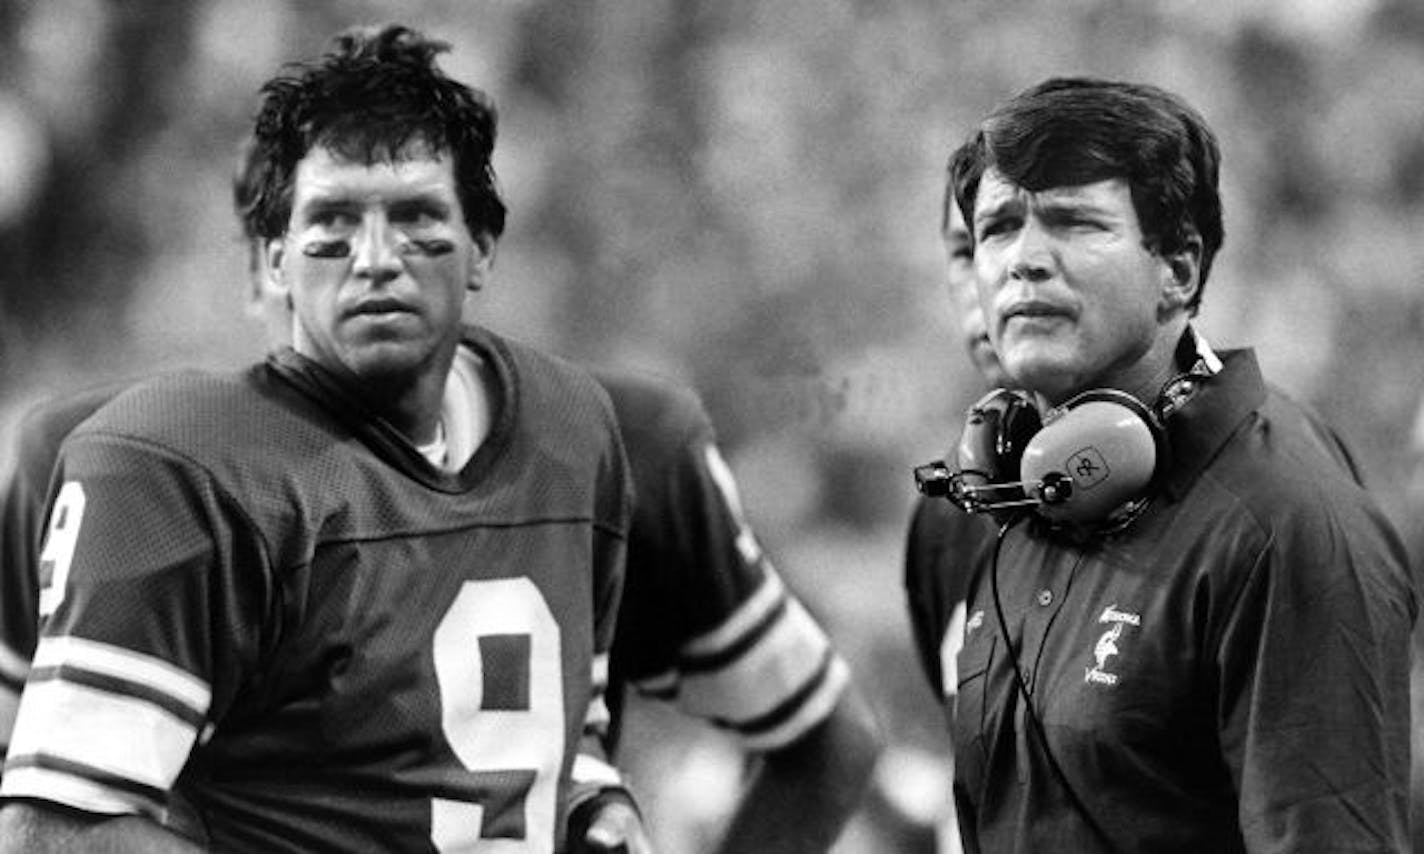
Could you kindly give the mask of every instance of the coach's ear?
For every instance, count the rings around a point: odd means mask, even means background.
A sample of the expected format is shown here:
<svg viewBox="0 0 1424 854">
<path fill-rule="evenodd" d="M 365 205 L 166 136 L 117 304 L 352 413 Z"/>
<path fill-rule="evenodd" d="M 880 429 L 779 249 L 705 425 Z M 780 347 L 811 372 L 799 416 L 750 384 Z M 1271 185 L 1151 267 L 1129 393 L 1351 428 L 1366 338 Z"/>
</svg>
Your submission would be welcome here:
<svg viewBox="0 0 1424 854">
<path fill-rule="evenodd" d="M 1203 241 L 1194 232 L 1187 237 L 1181 249 L 1174 253 L 1162 255 L 1160 259 L 1162 271 L 1158 303 L 1158 315 L 1163 318 L 1174 315 L 1192 305 L 1200 288 L 1200 275 Z"/>
</svg>

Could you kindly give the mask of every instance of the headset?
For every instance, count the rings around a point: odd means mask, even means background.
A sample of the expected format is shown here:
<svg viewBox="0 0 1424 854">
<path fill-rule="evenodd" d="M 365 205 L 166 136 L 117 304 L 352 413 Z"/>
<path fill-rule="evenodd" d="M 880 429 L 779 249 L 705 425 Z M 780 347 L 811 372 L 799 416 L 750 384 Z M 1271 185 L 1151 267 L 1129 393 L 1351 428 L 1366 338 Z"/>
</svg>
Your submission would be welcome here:
<svg viewBox="0 0 1424 854">
<path fill-rule="evenodd" d="M 960 440 L 946 460 L 936 460 L 913 469 L 917 489 L 926 496 L 943 497 L 965 512 L 991 514 L 1001 522 L 1023 510 L 1032 510 L 1052 525 L 1105 534 L 1123 529 L 1141 514 L 1150 502 L 1155 484 L 1170 467 L 1171 452 L 1165 427 L 1166 420 L 1194 395 L 1203 380 L 1215 373 L 1215 366 L 1204 357 L 1192 369 L 1167 381 L 1150 407 L 1126 392 L 1108 388 L 1087 389 L 1055 407 L 1041 407 L 1030 393 L 1001 387 L 988 393 L 968 409 Z"/>
<path fill-rule="evenodd" d="M 1170 446 L 1164 424 L 1193 397 L 1204 383 L 1223 369 L 1222 361 L 1195 327 L 1189 326 L 1176 347 L 1175 359 L 1187 368 L 1164 382 L 1150 406 L 1127 392 L 1109 388 L 1090 388 L 1055 407 L 1042 407 L 1030 392 L 996 388 L 969 408 L 959 442 L 948 457 L 914 468 L 917 489 L 928 497 L 943 497 L 967 513 L 991 513 L 999 523 L 1030 509 L 1052 525 L 1106 534 L 1126 528 L 1147 507 L 1155 487 L 1170 466 Z"/>
</svg>

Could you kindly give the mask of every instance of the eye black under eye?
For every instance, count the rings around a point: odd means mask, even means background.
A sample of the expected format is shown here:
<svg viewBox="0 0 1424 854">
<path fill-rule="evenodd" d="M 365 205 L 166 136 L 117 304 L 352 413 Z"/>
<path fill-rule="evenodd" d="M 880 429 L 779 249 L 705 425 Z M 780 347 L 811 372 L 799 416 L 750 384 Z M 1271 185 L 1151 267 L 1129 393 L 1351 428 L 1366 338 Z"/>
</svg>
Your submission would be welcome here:
<svg viewBox="0 0 1424 854">
<path fill-rule="evenodd" d="M 453 241 L 439 238 L 433 239 L 411 239 L 411 244 L 422 254 L 430 256 L 444 255 L 453 252 L 455 248 Z"/>
<path fill-rule="evenodd" d="M 351 254 L 351 244 L 344 240 L 335 240 L 333 241 L 314 241 L 306 243 L 302 248 L 302 253 L 308 257 L 323 258 L 345 258 Z"/>
</svg>

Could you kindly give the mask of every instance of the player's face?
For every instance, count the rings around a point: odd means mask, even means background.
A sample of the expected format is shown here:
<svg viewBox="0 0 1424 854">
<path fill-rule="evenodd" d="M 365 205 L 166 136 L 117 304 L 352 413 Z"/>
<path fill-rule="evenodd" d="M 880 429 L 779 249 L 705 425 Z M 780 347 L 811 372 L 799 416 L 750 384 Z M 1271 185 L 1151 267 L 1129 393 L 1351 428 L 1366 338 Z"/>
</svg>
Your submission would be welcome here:
<svg viewBox="0 0 1424 854">
<path fill-rule="evenodd" d="M 405 151 L 396 162 L 359 163 L 343 159 L 318 146 L 299 163 L 294 176 L 292 212 L 285 237 L 270 246 L 269 258 L 277 284 L 289 294 L 294 313 L 293 344 L 298 351 L 334 370 L 348 372 L 359 379 L 400 380 L 445 371 L 458 340 L 465 289 L 480 286 L 491 261 L 492 241 L 474 238 L 467 228 L 456 190 L 451 160 L 419 147 Z"/>
<path fill-rule="evenodd" d="M 990 340 L 985 317 L 979 301 L 975 280 L 973 247 L 970 235 L 958 206 L 951 204 L 947 225 L 942 237 L 947 257 L 947 282 L 952 303 L 971 362 L 991 386 L 1002 386 L 1009 383 Z"/>
<path fill-rule="evenodd" d="M 1158 320 L 1165 293 L 1175 284 L 1172 263 L 1146 248 L 1127 182 L 1117 179 L 1029 192 L 1011 183 L 991 167 L 982 178 L 972 217 L 976 244 L 974 263 L 980 298 L 994 346 L 1007 372 L 1026 388 L 1042 393 L 1055 403 L 1087 387 L 1108 386 L 1143 395 L 1169 365 L 1173 334 Z"/>
</svg>

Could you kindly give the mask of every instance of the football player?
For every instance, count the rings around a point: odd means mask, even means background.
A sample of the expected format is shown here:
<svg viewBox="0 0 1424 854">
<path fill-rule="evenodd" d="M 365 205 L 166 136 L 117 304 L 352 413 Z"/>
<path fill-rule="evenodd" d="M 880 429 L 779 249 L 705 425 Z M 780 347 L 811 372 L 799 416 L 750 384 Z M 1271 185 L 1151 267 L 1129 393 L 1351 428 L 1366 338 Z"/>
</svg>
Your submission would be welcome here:
<svg viewBox="0 0 1424 854">
<path fill-rule="evenodd" d="M 570 845 L 647 851 L 632 805 L 593 738 L 608 721 L 601 698 L 628 519 L 627 471 L 606 394 L 573 366 L 460 321 L 464 292 L 484 283 L 505 216 L 489 164 L 496 119 L 483 95 L 443 76 L 432 59 L 444 47 L 400 26 L 347 34 L 326 57 L 269 82 L 255 132 L 262 179 L 253 209 L 273 277 L 291 302 L 293 346 L 238 374 L 180 374 L 126 388 L 65 438 L 55 469 L 39 572 L 40 634 L 17 715 L 1 789 L 0 851 L 103 850 L 556 850 L 566 819 L 590 830 Z M 7 523 L 6 542 L 34 543 Z"/>
<path fill-rule="evenodd" d="M 711 422 L 694 394 L 657 378 L 600 370 L 594 374 L 610 396 L 625 442 L 636 492 L 624 592 L 612 656 L 610 706 L 621 706 L 621 686 L 630 683 L 647 695 L 671 701 L 731 734 L 763 762 L 753 782 L 744 793 L 722 843 L 725 851 L 825 851 L 855 807 L 878 752 L 878 738 L 869 708 L 821 629 L 780 580 L 741 513 L 735 483 L 716 446 Z M 37 540 L 46 484 L 62 439 L 121 389 L 105 386 L 36 405 L 16 429 L 16 467 L 0 497 L 1 643 L 5 673 L 3 695 L 12 709 L 24 681 L 36 632 Z M 289 335 L 284 301 L 255 275 L 253 295 L 279 346 Z M 0 732 L 8 735 L 8 722 L 0 719 Z"/>
<path fill-rule="evenodd" d="M 601 369 L 594 374 L 611 398 L 630 461 L 636 501 L 629 542 L 625 589 L 612 658 L 614 682 L 609 704 L 620 700 L 626 682 L 649 696 L 666 699 L 734 736 L 759 763 L 751 783 L 745 787 L 721 844 L 721 851 L 823 852 L 835 838 L 859 800 L 880 747 L 873 716 L 820 627 L 779 578 L 742 515 L 732 475 L 717 449 L 713 427 L 694 393 L 659 378 Z M 61 439 L 118 390 L 106 387 L 37 406 L 17 431 L 19 467 L 0 498 L 4 509 L 0 545 L 5 593 L 0 599 L 0 713 L 19 696 L 35 634 L 35 611 L 15 604 L 35 601 L 34 545 L 45 485 Z M 284 292 L 269 286 L 257 236 L 253 160 L 249 156 L 237 172 L 233 197 L 249 242 L 249 301 L 266 326 L 274 349 L 288 343 L 291 323 Z M 0 717 L 0 735 L 9 727 Z"/>
</svg>

